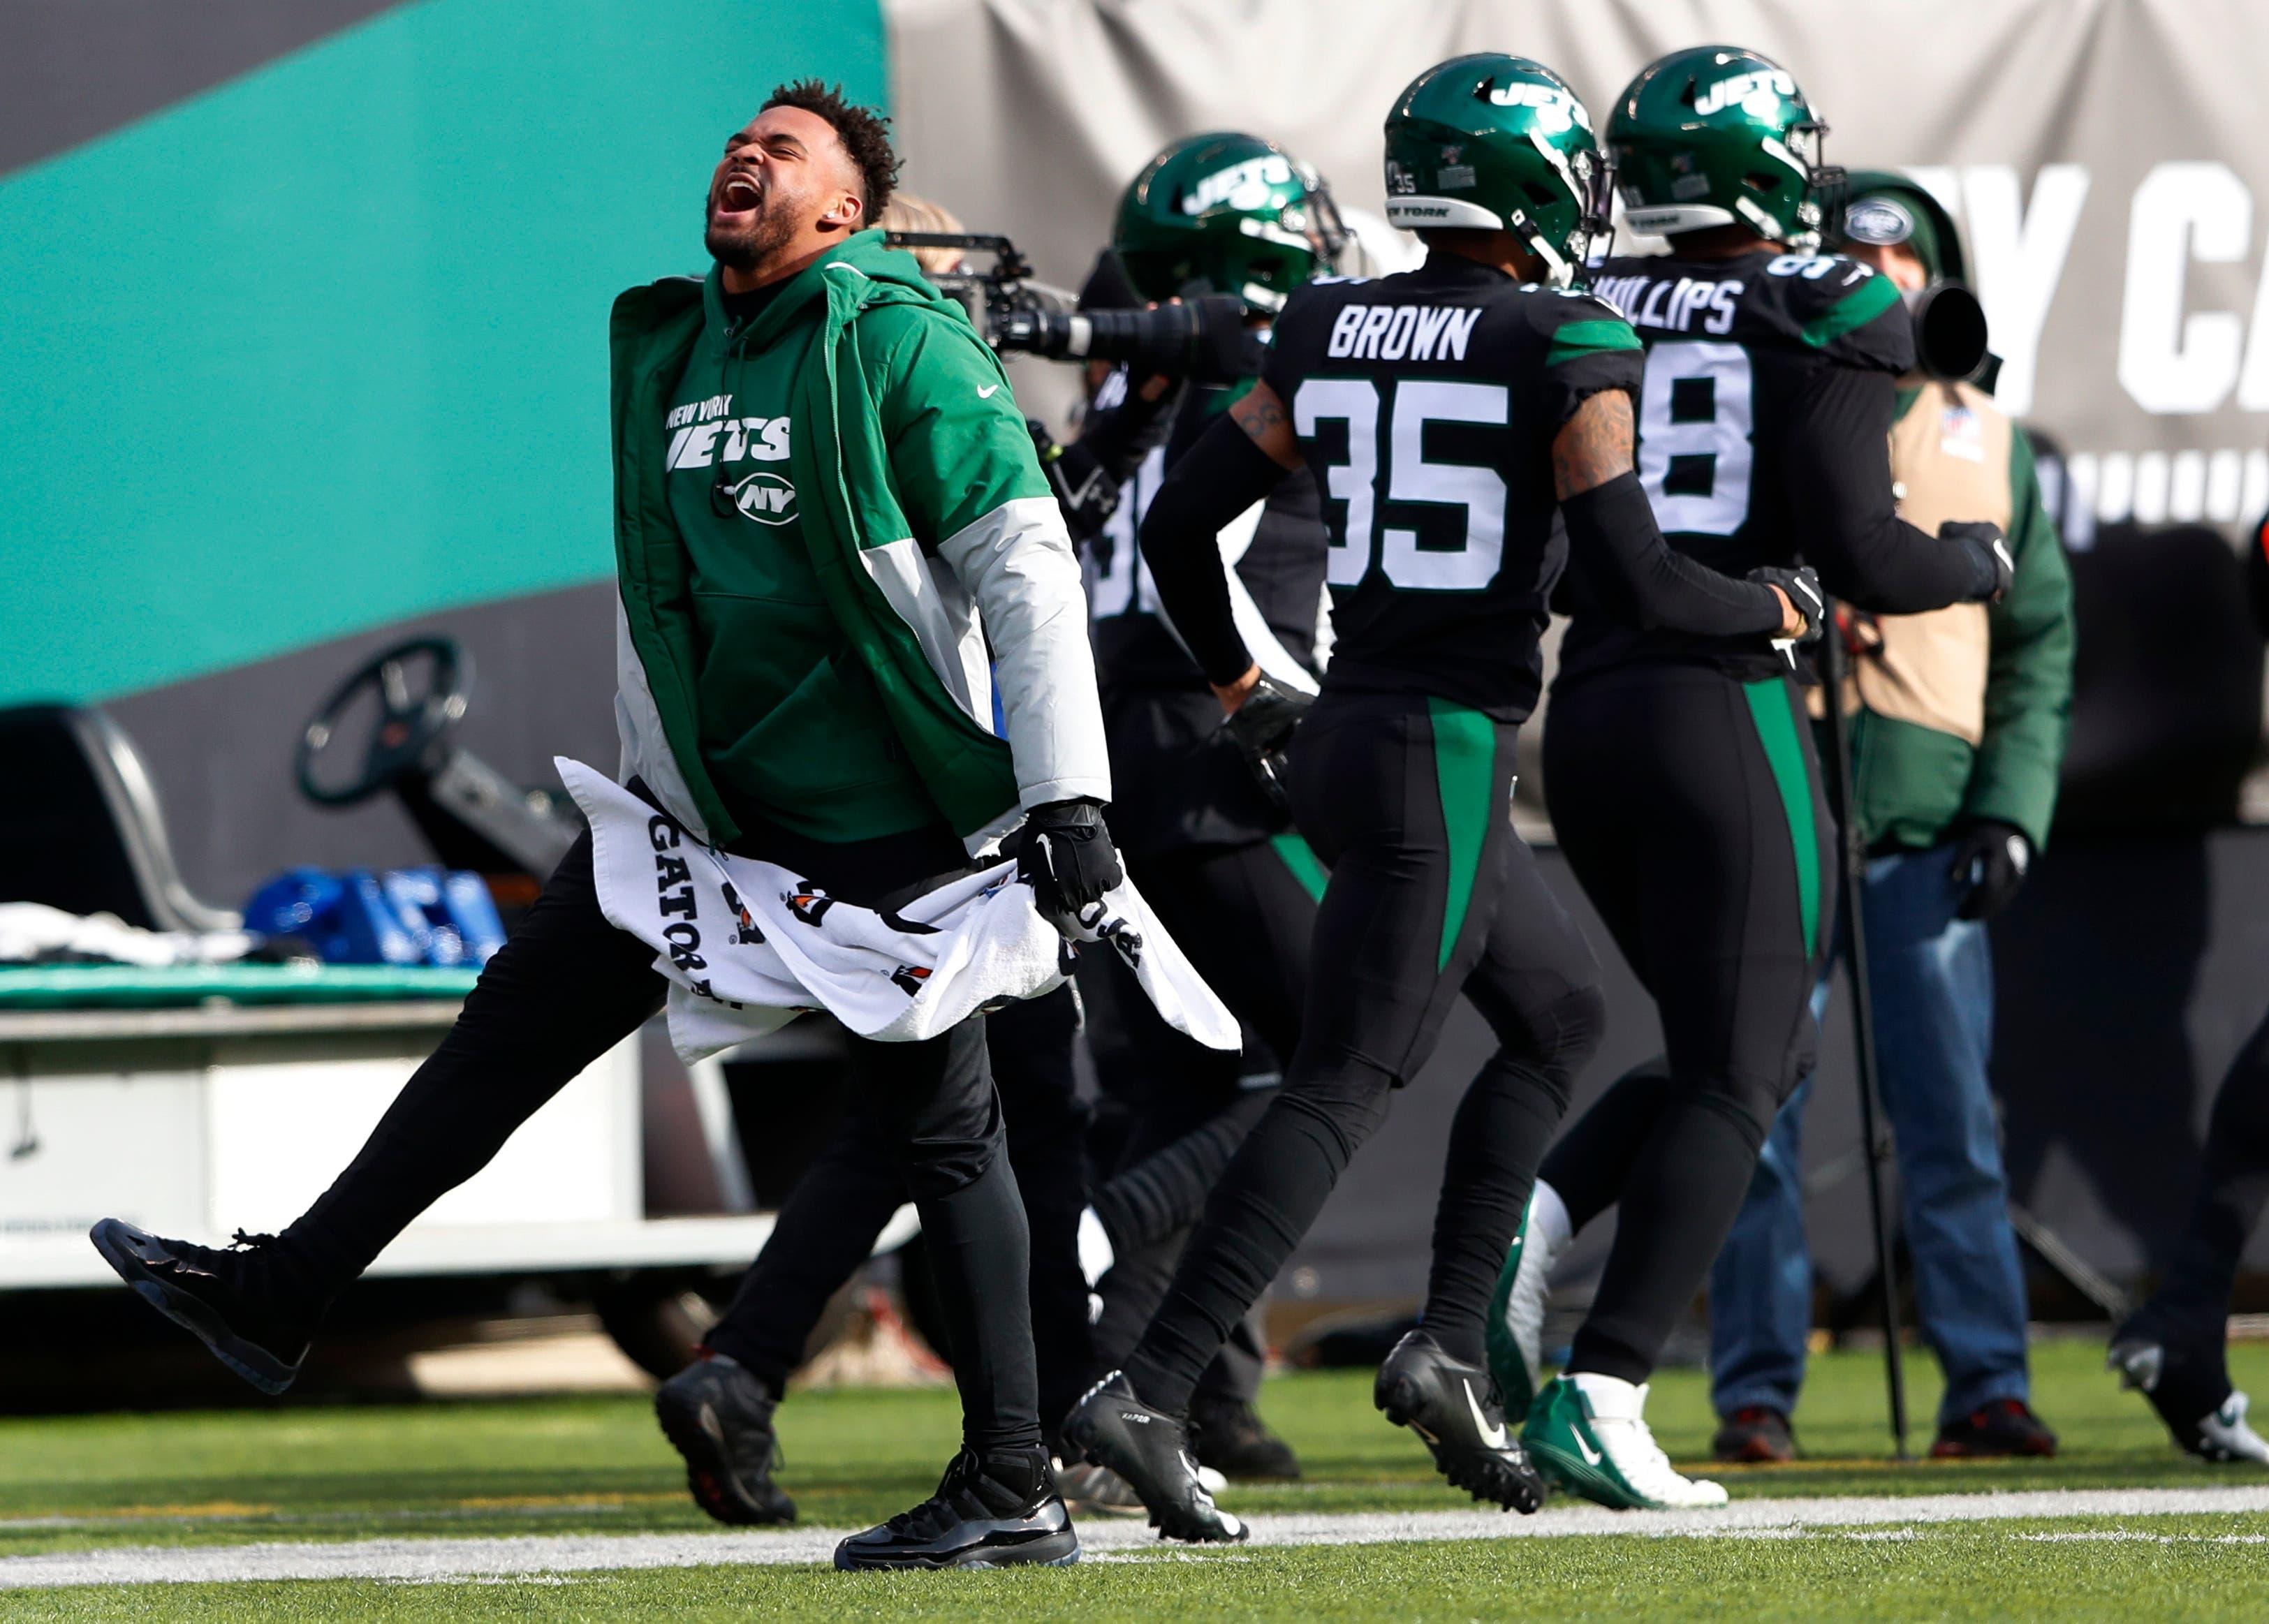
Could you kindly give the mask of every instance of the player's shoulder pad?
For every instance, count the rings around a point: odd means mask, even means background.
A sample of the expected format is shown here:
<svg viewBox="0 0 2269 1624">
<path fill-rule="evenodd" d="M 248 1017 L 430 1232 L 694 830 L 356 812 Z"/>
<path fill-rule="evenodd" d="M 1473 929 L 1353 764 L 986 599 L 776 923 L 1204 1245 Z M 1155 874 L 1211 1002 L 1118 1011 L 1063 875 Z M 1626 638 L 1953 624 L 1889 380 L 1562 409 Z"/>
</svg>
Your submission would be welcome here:
<svg viewBox="0 0 2269 1624">
<path fill-rule="evenodd" d="M 1871 267 L 1838 255 L 1778 255 L 1767 262 L 1763 277 L 1753 278 L 1751 299 L 1777 318 L 1776 325 L 1801 343 L 1844 365 L 1903 373 L 1915 364 L 1911 325 L 1896 284 Z"/>
<path fill-rule="evenodd" d="M 1643 351 L 1643 343 L 1622 313 L 1611 303 L 1584 288 L 1559 289 L 1524 284 L 1523 311 L 1529 326 L 1546 343 L 1545 365 L 1556 366 L 1585 358 Z"/>
</svg>

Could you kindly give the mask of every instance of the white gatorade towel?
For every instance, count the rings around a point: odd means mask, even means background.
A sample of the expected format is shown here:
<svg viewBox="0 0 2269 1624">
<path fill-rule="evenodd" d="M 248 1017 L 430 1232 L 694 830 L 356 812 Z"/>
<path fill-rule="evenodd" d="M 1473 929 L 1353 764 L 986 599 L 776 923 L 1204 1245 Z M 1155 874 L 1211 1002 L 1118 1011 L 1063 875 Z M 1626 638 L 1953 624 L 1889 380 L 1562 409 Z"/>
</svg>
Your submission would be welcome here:
<svg viewBox="0 0 2269 1624">
<path fill-rule="evenodd" d="M 655 969 L 669 981 L 667 1012 L 674 1049 L 688 1064 L 775 1030 L 801 1014 L 824 1009 L 860 1037 L 883 1041 L 920 1041 L 945 1032 L 976 1012 L 1051 992 L 1064 983 L 1083 945 L 1118 952 L 1166 1022 L 1208 1048 L 1232 1052 L 1241 1046 L 1238 1024 L 1151 914 L 1131 881 L 1121 882 L 1081 923 L 1078 941 L 1070 941 L 1039 912 L 1031 887 L 1016 879 L 1014 861 L 1002 861 L 940 887 L 889 914 L 834 898 L 789 869 L 706 847 L 675 820 L 591 767 L 558 757 L 554 766 L 590 823 L 598 902 L 608 922 L 656 949 Z"/>
</svg>

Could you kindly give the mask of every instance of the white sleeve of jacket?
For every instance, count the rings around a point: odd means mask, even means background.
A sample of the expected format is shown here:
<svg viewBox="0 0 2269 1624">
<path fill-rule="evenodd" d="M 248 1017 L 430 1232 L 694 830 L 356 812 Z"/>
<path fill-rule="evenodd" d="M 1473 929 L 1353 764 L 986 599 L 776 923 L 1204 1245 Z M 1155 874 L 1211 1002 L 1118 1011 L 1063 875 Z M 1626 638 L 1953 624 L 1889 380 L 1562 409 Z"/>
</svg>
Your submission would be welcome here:
<svg viewBox="0 0 2269 1624">
<path fill-rule="evenodd" d="M 1081 571 L 1056 501 L 1046 497 L 1010 499 L 941 543 L 937 550 L 975 602 L 993 653 L 1008 737 L 1024 808 L 1075 797 L 1108 801 L 1112 788 Z"/>
</svg>

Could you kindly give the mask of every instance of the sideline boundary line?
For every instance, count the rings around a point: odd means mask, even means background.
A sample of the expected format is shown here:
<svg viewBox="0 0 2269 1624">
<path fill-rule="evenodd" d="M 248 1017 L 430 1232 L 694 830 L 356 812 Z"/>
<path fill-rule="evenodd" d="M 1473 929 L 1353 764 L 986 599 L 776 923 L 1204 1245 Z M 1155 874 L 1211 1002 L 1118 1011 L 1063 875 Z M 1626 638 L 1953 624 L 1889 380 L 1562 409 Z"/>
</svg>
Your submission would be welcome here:
<svg viewBox="0 0 2269 1624">
<path fill-rule="evenodd" d="M 1245 1546 L 1191 1547 L 1164 1545 L 1144 1524 L 1090 1518 L 1080 1525 L 1083 1550 L 1100 1555 L 1436 1540 L 1592 1536 L 1776 1538 L 1812 1528 L 1966 1523 L 2027 1518 L 2269 1512 L 2269 1484 L 2195 1489 L 2085 1490 L 1745 1500 L 1718 1510 L 1659 1514 L 1620 1513 L 1586 1505 L 1555 1505 L 1531 1517 L 1475 1511 L 1261 1515 L 1251 1519 L 1254 1537 Z M 122 1584 L 351 1579 L 428 1582 L 734 1564 L 826 1564 L 844 1531 L 812 1528 L 771 1533 L 564 1535 L 104 1549 L 0 1557 L 0 1591 Z"/>
</svg>

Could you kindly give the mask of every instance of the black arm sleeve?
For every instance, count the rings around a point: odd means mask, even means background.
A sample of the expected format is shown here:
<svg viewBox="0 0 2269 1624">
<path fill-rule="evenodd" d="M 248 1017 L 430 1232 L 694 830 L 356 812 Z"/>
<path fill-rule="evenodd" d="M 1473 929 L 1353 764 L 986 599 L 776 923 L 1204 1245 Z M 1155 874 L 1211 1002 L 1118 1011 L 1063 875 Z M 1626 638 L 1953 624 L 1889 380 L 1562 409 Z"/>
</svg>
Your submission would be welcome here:
<svg viewBox="0 0 2269 1624">
<path fill-rule="evenodd" d="M 1234 623 L 1217 533 L 1268 493 L 1290 473 L 1263 450 L 1225 413 L 1176 461 L 1142 520 L 1138 542 L 1168 617 L 1210 683 L 1223 687 L 1242 677 L 1254 662 Z"/>
<path fill-rule="evenodd" d="M 1176 409 L 1186 385 L 1170 387 L 1155 401 L 1142 401 L 1138 391 L 1139 380 L 1129 377 L 1117 403 L 1089 414 L 1076 439 L 1066 450 L 1090 457 L 1115 484 L 1124 485 L 1151 449 L 1165 442 Z"/>
<path fill-rule="evenodd" d="M 1896 415 L 1896 382 L 1883 372 L 1831 365 L 1819 369 L 1783 446 L 1785 487 L 1798 545 L 1828 591 L 1865 610 L 1898 614 L 1923 612 L 1991 593 L 1992 582 L 1982 582 L 1974 550 L 1929 535 L 1896 517 L 1887 444 Z"/>
<path fill-rule="evenodd" d="M 1661 629 L 1706 636 L 1734 636 L 1778 632 L 1783 622 L 1779 602 L 1770 587 L 1733 579 L 1674 552 L 1665 541 L 1637 474 L 1630 471 L 1560 503 L 1573 559 L 1580 559 L 1583 575 L 1604 587 L 1603 576 L 1611 570 L 1622 589 L 1612 594 L 1628 607 L 1641 629 Z"/>
</svg>

